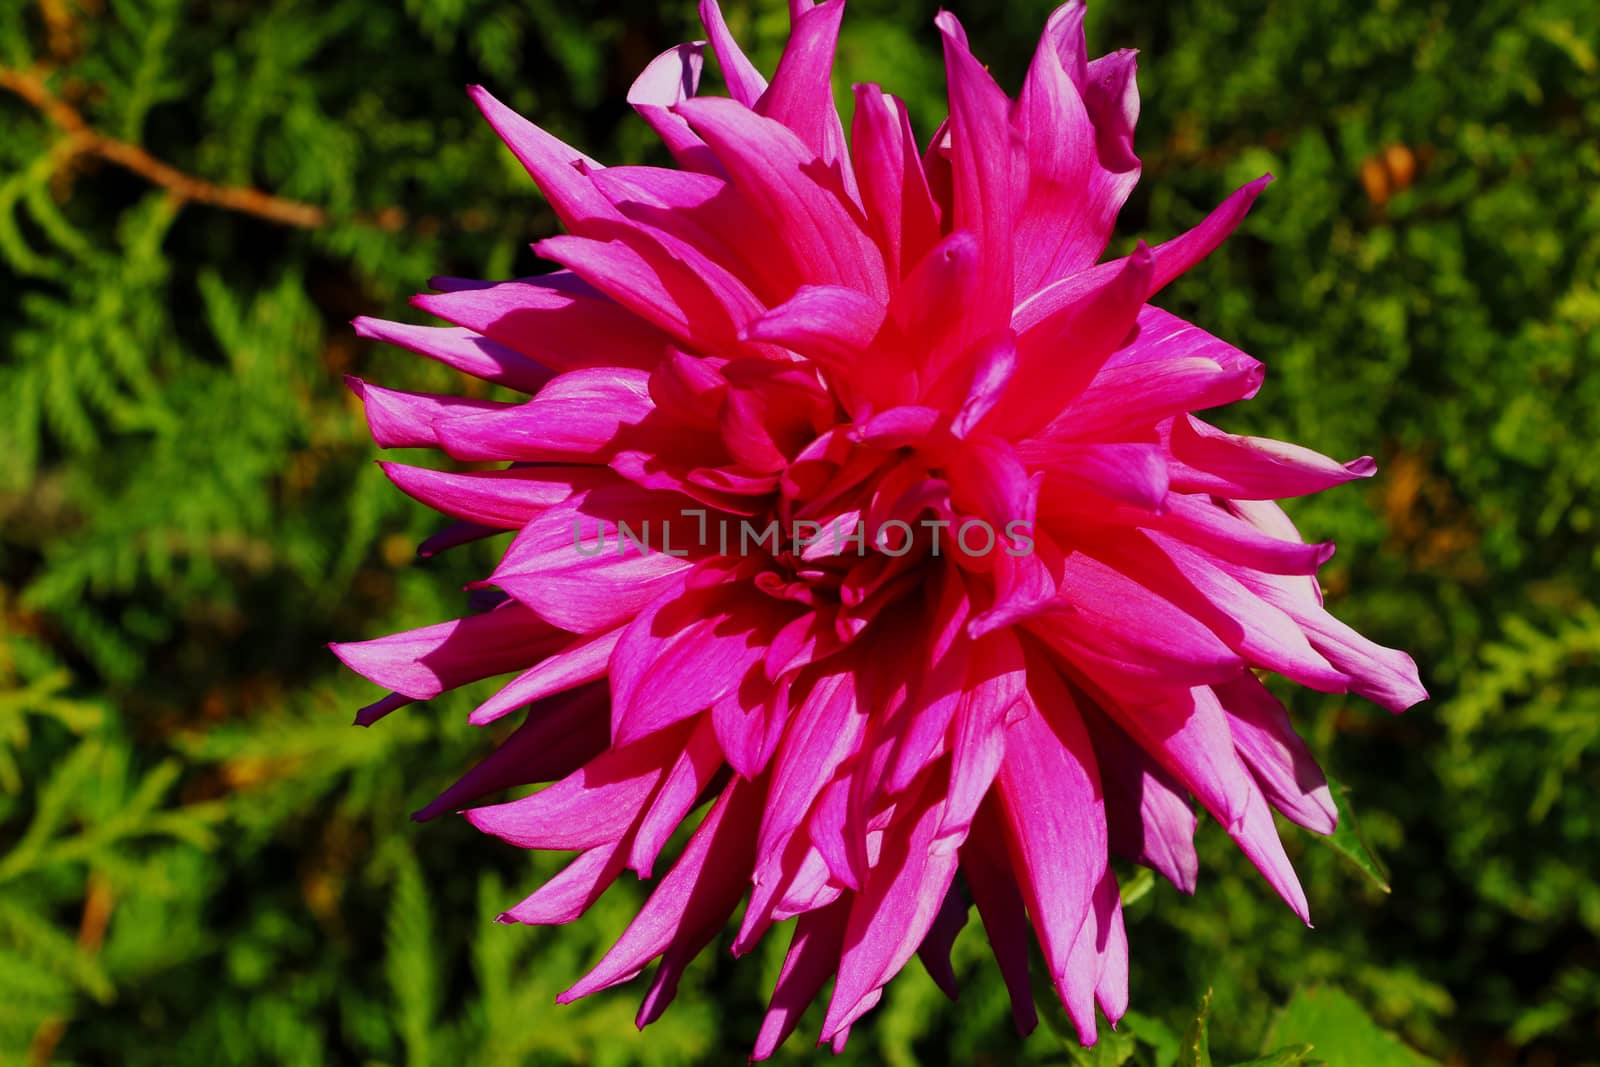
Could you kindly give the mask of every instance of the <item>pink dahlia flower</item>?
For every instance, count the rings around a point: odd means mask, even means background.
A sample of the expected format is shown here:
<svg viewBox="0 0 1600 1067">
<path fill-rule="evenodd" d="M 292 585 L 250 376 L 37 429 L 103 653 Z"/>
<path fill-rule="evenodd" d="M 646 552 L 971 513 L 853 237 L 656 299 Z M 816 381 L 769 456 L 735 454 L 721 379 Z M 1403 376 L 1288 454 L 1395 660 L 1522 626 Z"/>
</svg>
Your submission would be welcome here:
<svg viewBox="0 0 1600 1067">
<path fill-rule="evenodd" d="M 1226 238 L 1269 179 L 1246 184 L 1189 233 L 1102 263 L 1116 215 L 1140 174 L 1132 136 L 1139 105 L 1132 52 L 1087 59 L 1079 2 L 1051 17 L 1018 99 L 1009 99 L 974 56 L 954 15 L 941 14 L 951 116 L 922 151 L 899 99 L 859 84 L 848 136 L 829 87 L 844 0 L 792 0 L 793 34 L 770 84 L 738 50 L 713 0 L 700 9 L 729 96 L 697 96 L 705 45 L 681 44 L 651 63 L 629 96 L 678 165 L 603 167 L 473 88 L 475 101 L 542 190 L 568 232 L 534 246 L 559 271 L 504 283 L 439 280 L 414 305 L 456 325 L 435 329 L 360 318 L 357 329 L 531 398 L 517 403 L 400 392 L 354 381 L 378 445 L 437 448 L 452 460 L 505 467 L 457 473 L 388 463 L 384 471 L 404 492 L 458 520 L 433 547 L 514 531 L 475 615 L 334 650 L 351 668 L 394 692 L 359 714 L 360 723 L 479 679 L 516 674 L 470 716 L 475 725 L 525 713 L 501 746 L 417 815 L 463 810 L 472 824 L 522 848 L 576 852 L 569 867 L 501 918 L 536 925 L 574 921 L 627 869 L 657 881 L 637 920 L 562 1002 L 627 981 L 659 958 L 638 1023 L 664 1011 L 686 966 L 745 905 L 732 950 L 743 954 L 778 921 L 798 920 L 754 1055 L 769 1056 L 832 977 L 821 1039 L 838 1047 L 912 954 L 953 994 L 949 946 L 975 904 L 1025 1032 L 1035 1021 L 1026 972 L 1030 931 L 1084 1044 L 1127 1006 L 1128 953 L 1110 854 L 1150 866 L 1187 893 L 1197 878 L 1192 797 L 1219 822 L 1302 920 L 1308 906 L 1273 825 L 1272 810 L 1319 834 L 1335 827 L 1326 780 L 1259 671 L 1401 710 L 1426 696 L 1407 655 L 1372 644 L 1324 610 L 1315 574 L 1334 546 L 1305 543 L 1275 502 L 1372 475 L 1371 459 L 1340 463 L 1295 445 L 1221 432 L 1192 413 L 1253 396 L 1263 382 L 1260 362 L 1147 301 Z M 663 859 L 671 834 L 707 804 L 681 853 Z M 508 787 L 551 781 L 520 800 L 469 806 Z"/>
</svg>

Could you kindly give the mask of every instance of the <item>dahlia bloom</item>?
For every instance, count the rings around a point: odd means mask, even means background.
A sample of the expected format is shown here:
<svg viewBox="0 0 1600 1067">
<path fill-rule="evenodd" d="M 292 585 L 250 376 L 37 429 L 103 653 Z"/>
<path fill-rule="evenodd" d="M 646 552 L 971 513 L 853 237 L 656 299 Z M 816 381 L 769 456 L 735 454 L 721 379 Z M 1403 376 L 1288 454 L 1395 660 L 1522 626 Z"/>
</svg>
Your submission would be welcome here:
<svg viewBox="0 0 1600 1067">
<path fill-rule="evenodd" d="M 517 403 L 402 392 L 353 381 L 379 446 L 437 448 L 452 460 L 504 467 L 457 472 L 384 464 L 401 490 L 457 520 L 423 551 L 515 531 L 467 617 L 334 650 L 354 670 L 393 692 L 357 715 L 362 724 L 465 683 L 516 673 L 470 716 L 479 726 L 524 713 L 502 745 L 416 816 L 463 810 L 473 825 L 522 848 L 576 852 L 566 869 L 500 918 L 535 925 L 573 922 L 627 869 L 657 880 L 637 919 L 562 1003 L 629 980 L 659 958 L 637 1022 L 660 1016 L 687 965 L 745 904 L 732 949 L 743 954 L 778 921 L 797 919 L 754 1056 L 769 1056 L 833 978 L 820 1038 L 837 1048 L 913 953 L 953 996 L 949 949 L 974 903 L 1025 1033 L 1036 1021 L 1026 973 L 1031 933 L 1083 1043 L 1095 1041 L 1096 1005 L 1114 1022 L 1127 1006 L 1128 952 L 1111 854 L 1148 866 L 1188 893 L 1197 879 L 1194 797 L 1303 920 L 1308 906 L 1276 832 L 1272 812 L 1322 834 L 1336 815 L 1324 777 L 1260 672 L 1401 710 L 1426 696 L 1408 656 L 1373 644 L 1325 611 L 1315 574 L 1334 546 L 1305 543 L 1276 502 L 1372 475 L 1370 458 L 1341 463 L 1295 445 L 1221 432 L 1192 413 L 1254 396 L 1264 375 L 1257 360 L 1147 301 L 1226 238 L 1270 178 L 1248 183 L 1187 234 L 1102 262 L 1118 211 L 1138 178 L 1134 54 L 1086 57 L 1081 2 L 1053 14 L 1016 101 L 975 60 L 955 16 L 940 14 L 951 115 L 922 151 L 902 102 L 874 85 L 857 85 L 848 137 L 829 87 L 844 0 L 792 0 L 792 37 L 770 83 L 741 53 L 713 0 L 700 11 L 729 96 L 697 96 L 705 45 L 682 44 L 652 62 L 628 97 L 677 165 L 603 167 L 473 88 L 472 97 L 548 199 L 567 232 L 534 245 L 556 272 L 502 283 L 439 279 L 414 305 L 455 325 L 431 328 L 358 318 L 356 329 L 532 398 Z M 670 836 L 706 804 L 681 853 L 663 858 Z M 511 786 L 554 782 L 517 800 L 470 806 Z"/>
</svg>

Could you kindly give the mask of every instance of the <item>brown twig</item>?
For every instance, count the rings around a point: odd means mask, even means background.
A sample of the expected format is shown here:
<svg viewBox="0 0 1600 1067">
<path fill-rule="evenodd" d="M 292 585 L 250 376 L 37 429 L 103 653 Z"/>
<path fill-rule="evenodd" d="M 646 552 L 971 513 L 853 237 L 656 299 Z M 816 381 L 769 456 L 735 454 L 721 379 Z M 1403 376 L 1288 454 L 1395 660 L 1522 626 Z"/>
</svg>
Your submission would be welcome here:
<svg viewBox="0 0 1600 1067">
<path fill-rule="evenodd" d="M 82 952 L 91 956 L 97 954 L 102 946 L 114 904 L 114 896 L 109 882 L 99 873 L 91 871 L 87 882 L 86 893 L 76 942 Z M 29 1047 L 26 1062 L 29 1067 L 46 1067 L 66 1032 L 68 1020 L 61 1016 L 52 1016 L 41 1023 Z"/>
<path fill-rule="evenodd" d="M 211 205 L 307 230 L 329 222 L 329 212 L 316 205 L 284 198 L 249 187 L 220 185 L 187 174 L 150 155 L 143 147 L 96 132 L 73 106 L 52 92 L 40 70 L 22 70 L 0 67 L 0 86 L 25 100 L 65 134 L 63 152 L 67 159 L 86 154 L 123 167 L 167 190 L 178 201 Z M 390 208 L 361 219 L 386 231 L 400 228 L 406 220 L 400 209 Z"/>
</svg>

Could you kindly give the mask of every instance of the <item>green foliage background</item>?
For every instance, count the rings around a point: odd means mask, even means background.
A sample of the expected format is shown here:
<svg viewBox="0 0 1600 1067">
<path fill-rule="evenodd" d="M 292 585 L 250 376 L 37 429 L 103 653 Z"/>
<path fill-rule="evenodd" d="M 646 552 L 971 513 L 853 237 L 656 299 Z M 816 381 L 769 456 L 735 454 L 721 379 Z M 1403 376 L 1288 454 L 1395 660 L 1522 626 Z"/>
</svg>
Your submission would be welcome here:
<svg viewBox="0 0 1600 1067">
<path fill-rule="evenodd" d="M 452 617 L 484 552 L 418 564 L 410 549 L 434 521 L 384 482 L 341 372 L 413 389 L 453 389 L 448 373 L 353 337 L 353 314 L 408 315 L 403 298 L 435 273 L 507 277 L 536 270 L 527 242 L 554 229 L 552 216 L 459 90 L 475 80 L 599 158 L 648 160 L 656 150 L 621 95 L 651 55 L 695 34 L 688 0 L 0 0 L 0 591 L 0 1062 L 106 1064 L 658 1064 L 742 1062 L 778 959 L 701 959 L 665 1020 L 637 1037 L 626 989 L 558 1010 L 552 999 L 620 929 L 640 894 L 625 885 L 573 930 L 497 927 L 488 920 L 551 870 L 451 820 L 419 827 L 405 818 L 487 745 L 453 697 L 357 731 L 349 714 L 373 696 L 320 646 Z M 966 993 L 952 1010 L 913 963 L 852 1041 L 846 1063 L 1202 1063 L 1206 1033 L 1219 1063 L 1309 1041 L 1330 1064 L 1417 1063 L 1400 1042 L 1455 1064 L 1600 1062 L 1600 515 L 1600 8 L 1586 0 L 1101 0 L 1091 13 L 1091 48 L 1140 47 L 1145 173 L 1118 240 L 1172 235 L 1264 169 L 1278 177 L 1240 233 L 1163 302 L 1268 362 L 1268 386 L 1226 424 L 1380 461 L 1379 477 L 1298 504 L 1302 527 L 1341 546 L 1324 579 L 1337 612 L 1381 641 L 1413 650 L 1437 699 L 1397 720 L 1359 702 L 1301 694 L 1294 707 L 1390 869 L 1391 894 L 1302 834 L 1290 838 L 1318 927 L 1302 929 L 1212 826 L 1202 830 L 1202 886 L 1193 901 L 1157 884 L 1130 907 L 1135 1015 L 1093 1055 L 1079 1054 L 1048 1028 L 1019 1042 L 975 930 L 956 949 Z M 853 0 L 838 81 L 879 80 L 907 96 L 924 135 L 943 112 L 933 3 Z M 319 209 L 306 227 L 184 198 L 119 162 L 113 141 L 218 187 L 249 187 Z M 1002 84 L 1018 85 L 1047 4 L 954 3 Z M 788 21 L 778 0 L 733 0 L 729 19 L 770 70 Z M 1215 988 L 1205 1026 L 1189 1022 L 1206 989 Z M 815 1056 L 798 1036 L 782 1055 Z"/>
</svg>

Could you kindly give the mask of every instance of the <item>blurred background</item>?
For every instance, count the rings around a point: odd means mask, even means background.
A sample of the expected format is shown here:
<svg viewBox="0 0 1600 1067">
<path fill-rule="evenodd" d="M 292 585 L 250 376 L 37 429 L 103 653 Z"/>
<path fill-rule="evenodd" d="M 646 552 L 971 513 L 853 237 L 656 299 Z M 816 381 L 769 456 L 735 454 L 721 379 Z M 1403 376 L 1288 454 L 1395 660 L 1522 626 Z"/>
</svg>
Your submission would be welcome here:
<svg viewBox="0 0 1600 1067">
<path fill-rule="evenodd" d="M 658 147 L 622 100 L 631 78 L 659 50 L 699 35 L 689 0 L 0 0 L 0 1062 L 26 1064 L 663 1064 L 743 1062 L 787 937 L 741 963 L 706 953 L 663 1022 L 637 1036 L 632 987 L 557 1009 L 552 998 L 601 954 L 641 897 L 629 882 L 571 930 L 496 927 L 489 920 L 553 870 L 453 819 L 417 826 L 407 818 L 491 743 L 463 722 L 479 692 L 406 710 L 368 731 L 350 726 L 352 710 L 377 696 L 322 647 L 459 615 L 462 583 L 486 573 L 497 544 L 418 562 L 413 548 L 436 521 L 381 477 L 345 372 L 416 390 L 460 391 L 449 372 L 353 336 L 354 314 L 415 318 L 404 301 L 434 273 L 503 278 L 540 270 L 526 244 L 556 227 L 550 212 L 461 92 L 475 81 L 602 161 L 659 161 Z M 1090 52 L 1141 48 L 1143 181 L 1123 217 L 1114 251 L 1184 230 L 1237 185 L 1268 170 L 1278 176 L 1238 235 L 1160 301 L 1267 362 L 1267 386 L 1222 425 L 1380 462 L 1379 476 L 1293 505 L 1303 530 L 1340 545 L 1323 578 L 1334 611 L 1381 642 L 1412 650 L 1436 699 L 1397 719 L 1359 701 L 1301 693 L 1294 712 L 1347 795 L 1388 882 L 1291 827 L 1285 833 L 1312 902 L 1315 930 L 1301 927 L 1213 824 L 1201 829 L 1202 883 L 1194 900 L 1156 884 L 1129 907 L 1134 1015 L 1094 1053 L 1079 1053 L 1049 1026 L 1020 1041 L 975 927 L 957 943 L 961 1004 L 951 1009 L 913 962 L 839 1063 L 1170 1063 L 1205 991 L 1216 1064 L 1309 1040 L 1334 1065 L 1600 1063 L 1600 363 L 1600 8 L 1587 0 L 1100 0 L 1089 19 Z M 934 5 L 920 0 L 851 0 L 836 81 L 877 80 L 907 98 L 922 137 L 944 114 Z M 954 2 L 981 56 L 1014 92 L 1050 5 Z M 788 22 L 780 0 L 731 0 L 728 19 L 765 69 L 774 65 Z M 818 1055 L 797 1035 L 779 1061 Z"/>
</svg>

